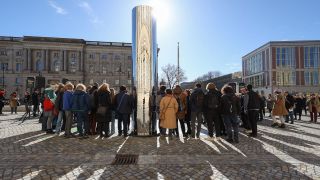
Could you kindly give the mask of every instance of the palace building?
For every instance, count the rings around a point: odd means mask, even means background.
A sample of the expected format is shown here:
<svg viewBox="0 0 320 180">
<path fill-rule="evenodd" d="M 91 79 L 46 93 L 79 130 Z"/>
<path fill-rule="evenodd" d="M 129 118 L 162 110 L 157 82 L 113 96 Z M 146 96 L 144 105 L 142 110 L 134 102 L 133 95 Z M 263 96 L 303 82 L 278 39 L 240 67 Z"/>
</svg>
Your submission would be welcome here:
<svg viewBox="0 0 320 180">
<path fill-rule="evenodd" d="M 88 41 L 81 39 L 64 38 L 42 37 L 27 36 L 19 37 L 8 37 L 0 36 L 0 69 L 2 76 L 0 74 L 0 87 L 6 90 L 7 95 L 15 90 L 21 97 L 25 91 L 31 91 L 35 88 L 57 83 L 62 82 L 70 81 L 76 84 L 83 83 L 86 85 L 91 85 L 95 82 L 102 83 L 107 82 L 112 87 L 118 90 L 121 85 L 126 85 L 130 91 L 132 82 L 132 43 L 112 42 Z"/>
</svg>

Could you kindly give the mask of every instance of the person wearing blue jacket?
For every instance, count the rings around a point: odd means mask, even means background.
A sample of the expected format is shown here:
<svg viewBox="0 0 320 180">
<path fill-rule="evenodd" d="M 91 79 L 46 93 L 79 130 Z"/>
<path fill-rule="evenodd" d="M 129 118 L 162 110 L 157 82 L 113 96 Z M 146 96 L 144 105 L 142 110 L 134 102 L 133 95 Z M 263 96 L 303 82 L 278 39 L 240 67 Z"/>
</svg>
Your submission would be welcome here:
<svg viewBox="0 0 320 180">
<path fill-rule="evenodd" d="M 88 138 L 88 134 L 90 130 L 89 123 L 88 115 L 90 111 L 90 100 L 89 96 L 86 92 L 86 86 L 81 83 L 77 85 L 72 97 L 72 104 L 71 108 L 73 112 L 74 112 L 77 119 L 77 128 L 79 135 L 80 138 Z"/>
<path fill-rule="evenodd" d="M 63 95 L 63 109 L 65 113 L 66 118 L 65 131 L 65 137 L 67 138 L 72 137 L 71 130 L 72 125 L 73 121 L 72 104 L 73 89 L 74 87 L 72 83 L 68 82 L 65 86 L 65 91 Z"/>
</svg>

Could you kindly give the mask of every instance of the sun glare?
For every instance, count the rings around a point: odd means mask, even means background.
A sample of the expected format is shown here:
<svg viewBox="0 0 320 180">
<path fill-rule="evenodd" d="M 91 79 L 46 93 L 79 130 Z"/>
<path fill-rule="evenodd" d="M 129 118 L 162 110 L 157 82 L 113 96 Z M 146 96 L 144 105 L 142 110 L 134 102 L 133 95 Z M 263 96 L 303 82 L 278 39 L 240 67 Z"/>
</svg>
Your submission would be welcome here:
<svg viewBox="0 0 320 180">
<path fill-rule="evenodd" d="M 170 8 L 168 4 L 165 0 L 154 0 L 156 1 L 152 1 L 150 5 L 153 7 L 153 15 L 157 20 L 157 25 L 161 28 L 163 28 L 167 26 L 170 18 Z"/>
</svg>

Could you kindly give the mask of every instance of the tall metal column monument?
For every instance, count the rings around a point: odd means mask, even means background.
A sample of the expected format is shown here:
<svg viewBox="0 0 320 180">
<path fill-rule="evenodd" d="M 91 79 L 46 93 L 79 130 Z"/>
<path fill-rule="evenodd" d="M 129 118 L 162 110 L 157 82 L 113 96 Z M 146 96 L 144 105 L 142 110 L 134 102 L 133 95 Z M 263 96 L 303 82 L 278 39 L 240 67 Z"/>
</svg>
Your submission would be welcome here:
<svg viewBox="0 0 320 180">
<path fill-rule="evenodd" d="M 156 26 L 156 20 L 152 13 L 152 7 L 143 5 L 135 7 L 132 11 L 132 49 L 133 77 L 133 86 L 135 87 L 137 95 L 137 132 L 139 136 L 144 136 L 149 135 L 151 118 L 149 115 L 150 106 L 149 108 L 149 99 L 153 92 L 157 91 L 157 51 Z"/>
</svg>

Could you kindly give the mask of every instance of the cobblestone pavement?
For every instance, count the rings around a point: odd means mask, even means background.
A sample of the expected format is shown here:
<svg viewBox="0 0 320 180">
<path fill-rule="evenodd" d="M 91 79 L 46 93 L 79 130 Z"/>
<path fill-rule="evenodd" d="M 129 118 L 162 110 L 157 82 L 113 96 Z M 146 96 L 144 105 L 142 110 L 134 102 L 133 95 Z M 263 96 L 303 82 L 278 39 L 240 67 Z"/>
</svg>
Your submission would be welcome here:
<svg viewBox="0 0 320 180">
<path fill-rule="evenodd" d="M 48 135 L 40 131 L 41 126 L 36 118 L 21 123 L 18 118 L 22 116 L 20 112 L 18 115 L 6 115 L 0 116 L 0 179 L 111 179 L 320 179 L 320 125 L 309 122 L 307 117 L 303 117 L 303 121 L 296 121 L 293 125 L 289 123 L 285 129 L 271 128 L 271 122 L 268 118 L 258 124 L 259 134 L 257 138 L 250 138 L 241 132 L 240 144 L 231 144 L 224 141 L 205 141 L 206 131 L 204 127 L 200 140 L 177 138 L 170 140 L 166 138 L 152 137 L 119 137 L 115 135 L 106 139 L 100 139 L 95 136 L 85 139 L 72 138 L 66 139 L 62 136 Z M 137 165 L 111 165 L 117 154 L 132 154 L 139 155 Z"/>
</svg>

